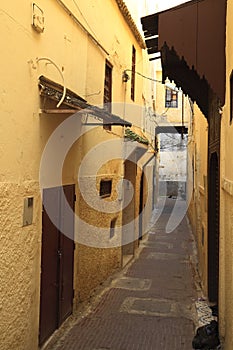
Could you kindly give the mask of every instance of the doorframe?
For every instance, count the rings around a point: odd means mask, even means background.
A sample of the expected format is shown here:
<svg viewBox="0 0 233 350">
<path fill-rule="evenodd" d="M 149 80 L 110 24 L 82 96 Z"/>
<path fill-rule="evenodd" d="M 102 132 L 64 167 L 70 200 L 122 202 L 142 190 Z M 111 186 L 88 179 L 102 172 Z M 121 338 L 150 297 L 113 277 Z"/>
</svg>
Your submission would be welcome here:
<svg viewBox="0 0 233 350">
<path fill-rule="evenodd" d="M 208 126 L 209 130 L 208 137 L 208 221 L 207 264 L 207 286 L 208 298 L 210 302 L 218 303 L 219 293 L 219 245 L 220 229 L 219 225 L 220 219 L 220 151 L 221 129 L 221 116 L 219 111 L 220 101 L 216 94 L 209 88 L 208 119 Z"/>
<path fill-rule="evenodd" d="M 43 198 L 46 190 L 51 191 L 51 197 L 53 193 L 57 199 L 56 214 L 58 217 L 59 223 L 59 227 L 56 226 L 49 217 L 43 205 L 42 218 L 42 232 L 41 255 L 41 269 L 43 265 L 45 275 L 48 271 L 43 264 L 44 247 L 45 241 L 44 237 L 46 228 L 44 228 L 43 222 L 47 216 L 49 225 L 51 225 L 51 232 L 53 232 L 54 237 L 52 237 L 52 246 L 53 251 L 49 252 L 50 247 L 48 247 L 47 253 L 51 253 L 51 257 L 55 255 L 53 262 L 56 267 L 54 271 L 56 274 L 56 283 L 53 284 L 57 291 L 53 293 L 57 295 L 54 306 L 52 317 L 54 321 L 46 335 L 46 328 L 43 330 L 44 334 L 41 333 L 42 323 L 46 310 L 42 309 L 42 301 L 45 296 L 45 291 L 42 290 L 42 284 L 49 282 L 44 282 L 43 275 L 43 270 L 41 270 L 40 283 L 40 305 L 39 312 L 40 310 L 39 319 L 39 346 L 42 346 L 49 338 L 61 325 L 73 311 L 74 283 L 74 251 L 75 247 L 74 240 L 74 216 L 72 214 L 71 232 L 70 230 L 70 215 L 66 214 L 66 210 L 64 207 L 65 199 L 67 202 L 65 205 L 69 204 L 74 214 L 75 207 L 75 184 L 43 189 Z M 71 302 L 71 310 L 65 314 L 62 314 L 62 302 L 64 287 L 64 278 L 65 276 L 63 272 L 64 264 L 66 260 L 64 250 L 68 245 L 69 254 L 72 250 L 71 264 L 69 263 L 71 268 L 68 274 L 72 276 L 72 280 L 71 287 L 67 289 L 71 298 L 69 303 Z M 68 221 L 69 229 L 69 235 L 66 237 L 62 231 L 62 225 L 65 226 Z M 54 250 L 54 247 L 57 247 L 57 254 Z M 67 190 L 68 192 L 68 196 L 66 196 Z M 70 236 L 72 230 L 72 238 Z M 68 217 L 68 220 L 65 224 L 65 222 Z M 46 244 L 51 242 L 47 241 Z"/>
<path fill-rule="evenodd" d="M 208 298 L 210 302 L 218 302 L 219 288 L 219 221 L 220 205 L 219 207 L 220 199 L 220 191 L 219 187 L 220 183 L 219 168 L 219 158 L 217 152 L 210 153 L 209 168 L 208 196 Z"/>
</svg>

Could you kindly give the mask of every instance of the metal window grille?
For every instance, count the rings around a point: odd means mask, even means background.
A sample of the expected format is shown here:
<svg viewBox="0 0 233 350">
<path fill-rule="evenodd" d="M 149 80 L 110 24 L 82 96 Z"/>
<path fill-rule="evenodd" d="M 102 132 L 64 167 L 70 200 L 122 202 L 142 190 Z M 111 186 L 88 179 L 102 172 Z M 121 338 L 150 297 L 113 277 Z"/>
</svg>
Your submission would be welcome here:
<svg viewBox="0 0 233 350">
<path fill-rule="evenodd" d="M 174 90 L 167 88 L 166 88 L 165 105 L 165 107 L 170 108 L 178 108 L 178 92 Z"/>
</svg>

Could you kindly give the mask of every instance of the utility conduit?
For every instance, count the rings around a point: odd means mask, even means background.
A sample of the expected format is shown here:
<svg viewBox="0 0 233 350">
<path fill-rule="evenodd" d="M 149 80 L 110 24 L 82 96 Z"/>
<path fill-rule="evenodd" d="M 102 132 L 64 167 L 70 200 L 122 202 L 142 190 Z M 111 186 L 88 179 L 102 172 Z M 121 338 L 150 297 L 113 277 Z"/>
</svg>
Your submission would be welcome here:
<svg viewBox="0 0 233 350">
<path fill-rule="evenodd" d="M 63 8 L 78 26 L 89 36 L 92 40 L 103 52 L 109 56 L 109 54 L 108 52 L 94 36 L 88 31 L 85 27 L 72 12 L 65 4 L 64 1 L 60 0 L 56 0 Z"/>
<path fill-rule="evenodd" d="M 36 61 L 37 63 L 41 61 L 46 61 L 53 65 L 58 71 L 62 79 L 63 85 L 63 94 L 60 101 L 58 103 L 56 107 L 59 108 L 60 106 L 63 102 L 65 98 L 66 94 L 66 88 L 65 83 L 64 76 L 62 72 L 58 66 L 50 59 L 45 57 L 40 57 L 42 58 L 36 58 Z"/>
</svg>

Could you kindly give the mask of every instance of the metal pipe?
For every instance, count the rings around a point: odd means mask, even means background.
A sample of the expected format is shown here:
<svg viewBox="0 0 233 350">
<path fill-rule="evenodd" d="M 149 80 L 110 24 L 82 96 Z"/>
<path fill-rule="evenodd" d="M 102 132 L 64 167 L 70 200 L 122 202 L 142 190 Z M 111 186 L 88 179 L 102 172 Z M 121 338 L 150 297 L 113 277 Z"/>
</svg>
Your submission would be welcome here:
<svg viewBox="0 0 233 350">
<path fill-rule="evenodd" d="M 62 79 L 63 83 L 63 94 L 60 101 L 58 103 L 56 107 L 59 108 L 60 106 L 63 102 L 65 98 L 66 94 L 66 88 L 64 78 L 64 76 L 62 72 L 58 66 L 50 59 L 45 57 L 40 57 L 42 58 L 37 58 L 36 60 L 37 64 L 39 61 L 47 61 L 51 64 L 55 66 L 55 67 L 58 71 Z"/>
<path fill-rule="evenodd" d="M 182 90 L 182 121 L 181 136 L 183 140 L 184 138 L 184 94 Z"/>
</svg>

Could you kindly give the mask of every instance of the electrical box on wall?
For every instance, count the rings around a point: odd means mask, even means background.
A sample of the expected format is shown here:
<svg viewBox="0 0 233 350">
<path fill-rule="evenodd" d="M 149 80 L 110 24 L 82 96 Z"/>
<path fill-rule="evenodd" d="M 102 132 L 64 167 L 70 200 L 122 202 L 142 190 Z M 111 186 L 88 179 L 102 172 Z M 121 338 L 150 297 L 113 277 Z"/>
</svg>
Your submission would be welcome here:
<svg viewBox="0 0 233 350">
<path fill-rule="evenodd" d="M 34 198 L 32 197 L 26 197 L 28 198 L 24 198 L 24 204 L 23 221 L 23 226 L 31 225 L 33 220 L 33 206 Z"/>
<path fill-rule="evenodd" d="M 39 33 L 43 33 L 44 29 L 44 13 L 42 9 L 34 3 L 32 5 L 32 27 Z"/>
</svg>

